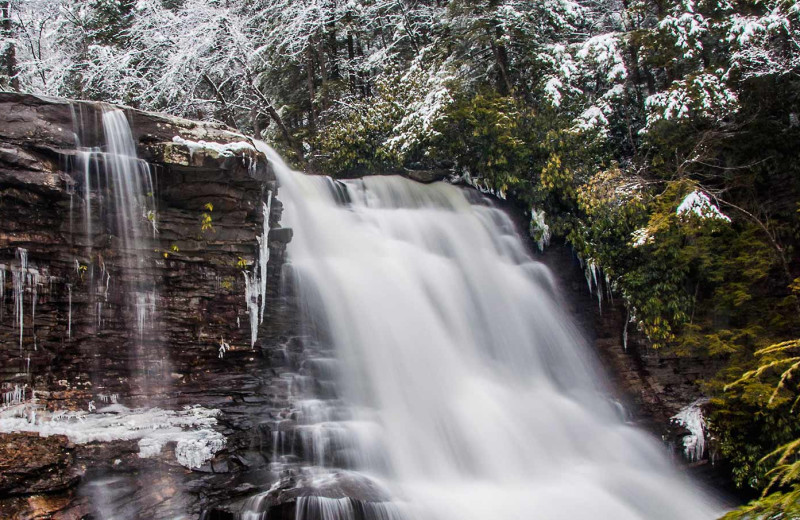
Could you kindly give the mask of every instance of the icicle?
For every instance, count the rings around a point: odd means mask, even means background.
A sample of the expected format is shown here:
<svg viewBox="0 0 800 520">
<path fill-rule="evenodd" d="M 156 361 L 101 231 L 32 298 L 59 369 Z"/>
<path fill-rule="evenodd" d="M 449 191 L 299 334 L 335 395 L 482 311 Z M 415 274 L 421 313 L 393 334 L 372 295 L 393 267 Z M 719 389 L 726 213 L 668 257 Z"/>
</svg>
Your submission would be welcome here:
<svg viewBox="0 0 800 520">
<path fill-rule="evenodd" d="M 35 321 L 36 307 L 38 300 L 38 294 L 39 276 L 38 272 L 33 272 L 28 275 L 28 283 L 31 287 L 32 294 L 31 333 L 33 337 L 34 341 L 34 350 L 38 350 L 37 343 L 37 339 L 35 329 Z"/>
<path fill-rule="evenodd" d="M 8 407 L 13 405 L 20 404 L 24 401 L 24 396 L 25 392 L 24 387 L 19 387 L 19 385 L 14 385 L 14 389 L 3 393 L 3 406 Z"/>
<path fill-rule="evenodd" d="M 263 228 L 262 235 L 256 238 L 259 246 L 258 263 L 254 265 L 252 273 L 243 272 L 246 287 L 245 294 L 248 311 L 250 316 L 251 334 L 251 347 L 256 343 L 258 325 L 263 322 L 266 300 L 267 272 L 269 257 L 268 237 L 269 231 L 269 215 L 271 211 L 272 191 L 270 190 L 267 195 L 267 202 L 262 204 L 263 218 Z"/>
<path fill-rule="evenodd" d="M 6 268 L 5 264 L 0 264 L 0 322 L 2 322 L 4 316 L 5 300 L 5 294 L 6 274 L 5 270 Z"/>
<path fill-rule="evenodd" d="M 70 180 L 67 184 L 67 192 L 69 195 L 69 226 L 70 244 L 72 244 L 74 240 L 73 230 L 74 226 L 73 225 L 74 219 L 73 215 L 74 203 L 74 183 Z"/>
<path fill-rule="evenodd" d="M 625 325 L 624 323 L 623 334 L 623 347 L 624 351 L 627 351 L 628 337 L 628 329 L 630 321 L 630 314 L 629 310 L 626 314 Z"/>
<path fill-rule="evenodd" d="M 84 224 L 88 247 L 91 251 L 93 238 L 92 235 L 92 222 L 91 199 L 91 152 L 80 152 L 80 157 L 82 158 L 84 174 Z"/>
<path fill-rule="evenodd" d="M 218 355 L 220 359 L 223 359 L 225 353 L 231 348 L 229 343 L 226 342 L 224 338 L 221 338 L 220 341 L 220 347 L 219 345 Z"/>
<path fill-rule="evenodd" d="M 594 261 L 590 259 L 585 263 L 584 271 L 590 293 L 595 293 L 598 299 L 598 305 L 602 311 L 602 301 L 603 299 L 602 286 L 599 268 Z"/>
<path fill-rule="evenodd" d="M 108 301 L 109 290 L 110 280 L 111 279 L 110 272 L 106 272 L 105 290 L 105 294 L 104 295 L 105 301 Z"/>
<path fill-rule="evenodd" d="M 106 404 L 117 404 L 118 400 L 118 394 L 108 394 L 100 393 L 102 394 L 98 394 L 97 398 L 99 399 L 101 403 Z"/>
<path fill-rule="evenodd" d="M 19 339 L 20 351 L 22 353 L 24 321 L 24 293 L 28 259 L 26 250 L 18 247 L 16 256 L 19 263 L 19 270 L 12 273 L 15 295 L 15 323 L 19 330 Z"/>
<path fill-rule="evenodd" d="M 100 256 L 99 260 L 101 271 L 100 282 L 102 285 L 101 289 L 102 289 L 104 301 L 107 302 L 109 295 L 109 288 L 111 276 L 109 271 L 107 271 L 104 261 Z"/>
<path fill-rule="evenodd" d="M 72 311 L 72 291 L 71 284 L 67 284 L 68 296 L 68 338 L 71 338 L 71 331 Z"/>
<path fill-rule="evenodd" d="M 263 212 L 263 233 L 259 240 L 260 249 L 259 256 L 259 281 L 260 285 L 259 290 L 260 301 L 259 318 L 259 323 L 263 323 L 263 319 L 266 299 L 267 273 L 268 274 L 267 268 L 269 259 L 268 234 L 269 234 L 269 216 L 271 211 L 272 195 L 271 189 L 267 196 L 267 202 L 262 206 Z"/>
<path fill-rule="evenodd" d="M 140 337 L 141 337 L 146 329 L 151 331 L 153 323 L 153 318 L 156 311 L 156 296 L 155 292 L 148 292 L 146 293 L 136 293 L 136 300 L 137 330 Z"/>
<path fill-rule="evenodd" d="M 256 277 L 254 276 L 252 282 L 251 279 L 250 274 L 245 271 L 243 273 L 245 280 L 245 296 L 250 318 L 251 332 L 251 347 L 254 347 L 257 337 L 259 309 L 256 290 L 258 290 Z"/>
</svg>

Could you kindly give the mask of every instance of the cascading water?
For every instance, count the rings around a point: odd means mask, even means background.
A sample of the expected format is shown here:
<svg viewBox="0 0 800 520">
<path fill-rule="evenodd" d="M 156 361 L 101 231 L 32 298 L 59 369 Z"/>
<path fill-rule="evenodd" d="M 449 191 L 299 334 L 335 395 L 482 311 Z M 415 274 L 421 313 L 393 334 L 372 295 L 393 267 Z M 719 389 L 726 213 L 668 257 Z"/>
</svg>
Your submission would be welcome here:
<svg viewBox="0 0 800 520">
<path fill-rule="evenodd" d="M 135 376 L 132 381 L 148 395 L 151 382 L 161 383 L 164 367 L 164 354 L 159 347 L 157 337 L 157 308 L 158 296 L 153 268 L 152 241 L 157 231 L 154 185 L 151 169 L 147 162 L 137 157 L 136 144 L 125 113 L 118 108 L 106 107 L 102 113 L 102 126 L 105 142 L 100 146 L 80 149 L 76 157 L 76 165 L 83 180 L 85 241 L 90 265 L 82 268 L 90 271 L 89 282 L 94 288 L 90 295 L 90 302 L 94 301 L 97 328 L 103 327 L 103 303 L 108 301 L 111 275 L 106 269 L 102 257 L 93 255 L 93 199 L 114 238 L 113 248 L 119 256 L 126 292 L 132 296 L 126 303 L 132 307 L 136 321 L 130 328 L 132 367 Z M 74 113 L 78 130 L 76 140 L 80 134 L 83 121 Z M 94 279 L 94 262 L 100 269 L 99 280 Z M 76 268 L 80 271 L 81 265 L 76 259 Z"/>
<path fill-rule="evenodd" d="M 343 183 L 290 171 L 274 152 L 261 145 L 277 172 L 285 208 L 283 223 L 295 230 L 287 255 L 313 330 L 335 347 L 340 399 L 301 401 L 295 414 L 315 435 L 302 450 L 308 465 L 346 466 L 382 484 L 402 507 L 366 501 L 356 514 L 351 499 L 327 495 L 298 499 L 296 518 L 326 519 L 412 517 L 426 519 L 547 519 L 684 520 L 716 518 L 720 508 L 672 470 L 660 446 L 643 433 L 623 423 L 604 389 L 588 349 L 559 306 L 549 271 L 530 257 L 509 218 L 478 195 L 446 184 L 423 186 L 398 177 L 373 177 Z"/>
</svg>

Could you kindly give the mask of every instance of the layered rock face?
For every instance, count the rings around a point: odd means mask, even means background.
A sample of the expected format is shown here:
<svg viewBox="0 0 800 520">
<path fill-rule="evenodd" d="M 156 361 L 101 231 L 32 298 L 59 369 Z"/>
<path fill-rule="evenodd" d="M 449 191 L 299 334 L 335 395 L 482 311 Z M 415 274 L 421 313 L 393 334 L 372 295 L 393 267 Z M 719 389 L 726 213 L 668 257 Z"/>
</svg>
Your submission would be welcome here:
<svg viewBox="0 0 800 520">
<path fill-rule="evenodd" d="M 179 411 L 151 427 L 180 432 L 188 423 L 222 434 L 224 446 L 212 460 L 200 460 L 192 473 L 171 450 L 182 447 L 167 440 L 153 458 L 142 458 L 139 432 L 109 443 L 94 442 L 106 429 L 75 443 L 60 434 L 44 438 L 34 433 L 0 434 L 0 446 L 16 456 L 1 456 L 0 518 L 24 518 L 53 513 L 76 517 L 97 513 L 98 489 L 117 490 L 102 494 L 109 511 L 136 511 L 140 518 L 198 514 L 210 497 L 191 493 L 203 478 L 230 478 L 268 464 L 257 448 L 247 455 L 257 424 L 286 388 L 268 368 L 277 365 L 269 359 L 297 334 L 297 319 L 289 284 L 282 285 L 281 269 L 291 230 L 279 228 L 281 207 L 274 175 L 265 157 L 254 149 L 250 141 L 220 125 L 204 124 L 133 110 L 124 110 L 138 151 L 152 177 L 152 209 L 141 208 L 139 227 L 150 230 L 138 251 L 123 244 L 117 220 L 119 188 L 107 180 L 108 142 L 102 123 L 105 105 L 3 93 L 0 97 L 0 383 L 6 417 L 18 408 L 32 430 L 55 414 L 67 428 L 86 421 L 83 413 L 107 406 L 132 408 L 159 408 Z M 251 346 L 251 308 L 245 297 L 247 276 L 256 281 L 260 237 L 267 241 L 268 255 L 264 315 L 255 346 Z M 215 417 L 198 419 L 198 411 L 181 411 L 184 406 L 196 406 Z M 150 286 L 142 293 L 140 277 L 147 270 Z M 194 448 L 210 441 L 194 436 Z"/>
</svg>

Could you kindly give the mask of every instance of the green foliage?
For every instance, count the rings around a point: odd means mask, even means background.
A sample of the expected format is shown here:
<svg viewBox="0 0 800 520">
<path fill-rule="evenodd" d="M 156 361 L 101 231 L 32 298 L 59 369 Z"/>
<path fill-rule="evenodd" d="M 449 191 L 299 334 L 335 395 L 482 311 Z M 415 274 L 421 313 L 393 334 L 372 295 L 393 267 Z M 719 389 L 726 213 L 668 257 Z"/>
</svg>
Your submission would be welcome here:
<svg viewBox="0 0 800 520">
<path fill-rule="evenodd" d="M 455 161 L 457 166 L 467 171 L 475 179 L 484 179 L 492 189 L 505 191 L 518 186 L 524 181 L 522 176 L 526 171 L 529 149 L 525 139 L 523 118 L 531 117 L 529 111 L 512 97 L 504 97 L 491 93 L 479 94 L 470 97 L 462 96 L 449 106 L 443 118 L 438 121 L 436 128 L 440 136 L 435 143 L 435 151 L 441 156 Z"/>
<path fill-rule="evenodd" d="M 776 492 L 740 508 L 725 515 L 721 520 L 772 520 L 800 518 L 800 486 L 794 486 L 791 490 L 784 492 Z"/>
<path fill-rule="evenodd" d="M 204 204 L 203 208 L 205 211 L 201 215 L 200 224 L 201 234 L 210 231 L 215 232 L 212 222 L 212 218 L 211 214 L 213 211 L 213 204 L 209 202 Z"/>
<path fill-rule="evenodd" d="M 755 351 L 753 359 L 754 366 L 723 387 L 719 397 L 715 401 L 715 411 L 712 417 L 714 428 L 718 432 L 722 454 L 734 464 L 734 480 L 740 487 L 749 487 L 763 492 L 762 499 L 766 498 L 769 492 L 785 490 L 800 484 L 800 459 L 797 454 L 800 447 L 800 423 L 797 419 L 800 390 L 796 377 L 800 362 L 800 340 L 791 340 L 773 344 Z M 727 371 L 735 375 L 740 369 L 733 367 Z"/>
<path fill-rule="evenodd" d="M 86 27 L 90 30 L 94 43 L 103 44 L 122 44 L 126 35 L 126 31 L 130 26 L 133 13 L 136 2 L 132 0 L 93 0 L 88 4 L 89 16 L 86 22 Z"/>
</svg>

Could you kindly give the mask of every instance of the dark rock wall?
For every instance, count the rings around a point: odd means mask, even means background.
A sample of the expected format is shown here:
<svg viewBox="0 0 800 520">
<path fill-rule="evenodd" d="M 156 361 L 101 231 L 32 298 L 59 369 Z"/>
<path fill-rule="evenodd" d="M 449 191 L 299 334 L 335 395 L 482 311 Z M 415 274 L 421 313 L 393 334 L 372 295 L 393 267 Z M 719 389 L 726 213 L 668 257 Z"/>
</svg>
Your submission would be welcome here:
<svg viewBox="0 0 800 520">
<path fill-rule="evenodd" d="M 257 237 L 263 230 L 262 204 L 268 190 L 278 193 L 273 173 L 263 157 L 245 153 L 229 157 L 191 150 L 171 142 L 175 134 L 191 140 L 231 142 L 243 139 L 221 128 L 134 111 L 127 111 L 142 157 L 150 161 L 156 187 L 158 232 L 145 251 L 123 251 L 111 226 L 108 205 L 99 204 L 104 186 L 94 186 L 90 200 L 92 237 L 86 235 L 83 170 L 76 158 L 76 133 L 84 146 L 98 146 L 103 142 L 98 105 L 13 95 L 0 95 L 0 263 L 7 267 L 0 325 L 0 384 L 18 384 L 52 392 L 77 391 L 88 398 L 99 393 L 130 393 L 132 374 L 155 371 L 178 391 L 202 372 L 220 370 L 253 362 L 242 265 L 246 262 L 249 270 L 257 257 Z M 122 269 L 125 255 L 142 255 L 154 273 L 158 294 L 157 336 L 145 342 L 164 346 L 133 359 L 131 344 L 136 301 L 127 291 L 127 277 L 136 276 Z M 276 200 L 270 215 L 270 252 L 267 335 L 275 336 L 285 324 L 280 287 L 280 273 L 285 244 L 291 233 L 278 229 L 282 204 Z M 14 298 L 11 271 L 19 263 L 15 256 L 19 247 L 28 251 L 28 267 L 39 272 L 39 284 L 25 287 L 22 348 L 14 321 Z M 223 361 L 217 355 L 222 338 L 234 348 Z M 211 229 L 201 230 L 202 214 L 211 215 Z M 71 293 L 72 326 L 68 335 Z"/>
<path fill-rule="evenodd" d="M 263 206 L 269 191 L 278 196 L 276 178 L 264 157 L 248 149 L 231 154 L 191 148 L 173 141 L 174 135 L 190 141 L 230 143 L 246 140 L 219 125 L 203 124 L 132 110 L 126 111 L 141 157 L 149 162 L 154 181 L 158 231 L 142 251 L 124 251 L 112 222 L 109 187 L 101 182 L 90 190 L 91 235 L 87 235 L 84 172 L 78 147 L 98 147 L 104 143 L 101 119 L 103 105 L 0 93 L 0 261 L 5 271 L 0 322 L 0 391 L 24 386 L 26 401 L 35 389 L 38 403 L 51 410 L 87 410 L 89 403 L 114 394 L 127 407 L 152 406 L 171 408 L 197 404 L 222 410 L 217 427 L 227 438 L 227 448 L 196 472 L 175 464 L 168 447 L 159 459 L 140 459 L 135 440 L 73 446 L 64 436 L 40 438 L 34 434 L 0 434 L 0 518 L 99 518 L 111 511 L 129 518 L 198 517 L 209 502 L 251 491 L 254 483 L 269 485 L 268 459 L 254 443 L 260 424 L 282 392 L 271 360 L 297 332 L 298 320 L 290 283 L 281 275 L 291 230 L 280 228 L 281 201 L 273 197 L 269 221 L 269 260 L 265 320 L 252 349 L 243 270 L 251 271 L 258 254 L 257 237 L 263 233 Z M 123 268 L 131 257 L 143 257 L 158 291 L 154 332 L 144 339 L 136 338 L 136 299 L 129 282 L 141 273 Z M 38 283 L 25 288 L 22 346 L 15 323 L 12 270 L 19 267 L 19 247 L 27 251 L 29 272 L 38 274 Z M 223 339 L 232 348 L 220 359 L 219 348 Z M 210 228 L 202 229 L 203 213 L 211 217 Z"/>
</svg>

